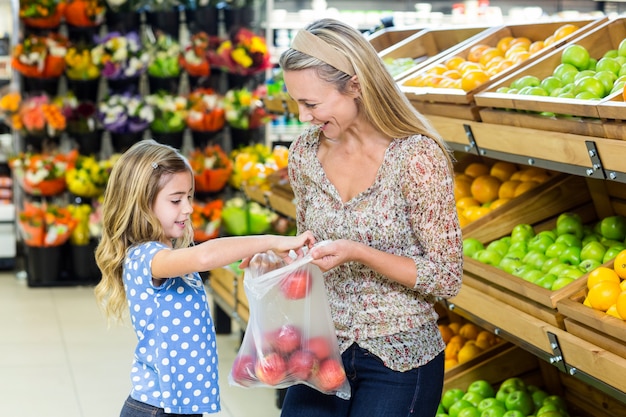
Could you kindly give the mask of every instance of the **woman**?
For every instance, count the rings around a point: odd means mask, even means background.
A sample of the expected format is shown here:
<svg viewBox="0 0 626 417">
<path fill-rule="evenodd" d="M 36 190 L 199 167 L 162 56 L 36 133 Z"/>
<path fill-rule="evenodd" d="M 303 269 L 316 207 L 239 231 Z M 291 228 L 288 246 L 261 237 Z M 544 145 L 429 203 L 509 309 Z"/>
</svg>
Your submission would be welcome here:
<svg viewBox="0 0 626 417">
<path fill-rule="evenodd" d="M 462 237 L 454 202 L 452 158 L 442 139 L 401 93 L 374 49 L 356 29 L 334 19 L 322 19 L 299 31 L 290 48 L 282 54 L 279 61 L 289 95 L 298 103 L 300 120 L 311 124 L 291 145 L 289 156 L 289 178 L 296 197 L 298 230 L 312 230 L 317 241 L 332 240 L 331 244 L 311 249 L 316 264 L 325 272 L 325 281 L 339 345 L 352 392 L 349 401 L 320 393 L 302 384 L 288 388 L 282 410 L 282 416 L 434 416 L 440 399 L 444 373 L 444 343 L 438 329 L 434 305 L 438 298 L 454 297 L 460 289 L 462 274 Z"/>
</svg>

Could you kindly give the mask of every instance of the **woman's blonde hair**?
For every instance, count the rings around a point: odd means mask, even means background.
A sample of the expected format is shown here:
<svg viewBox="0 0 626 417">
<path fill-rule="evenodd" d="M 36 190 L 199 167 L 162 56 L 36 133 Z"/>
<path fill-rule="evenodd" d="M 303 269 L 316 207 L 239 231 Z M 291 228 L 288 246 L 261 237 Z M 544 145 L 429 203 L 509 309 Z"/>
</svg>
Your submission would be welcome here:
<svg viewBox="0 0 626 417">
<path fill-rule="evenodd" d="M 122 279 L 123 266 L 127 251 L 131 247 L 148 241 L 164 241 L 164 232 L 160 222 L 152 210 L 155 199 L 173 173 L 187 172 L 191 175 L 193 185 L 193 172 L 187 160 L 176 149 L 149 139 L 138 142 L 120 156 L 114 165 L 105 191 L 102 207 L 102 221 L 103 227 L 101 239 L 96 250 L 96 262 L 102 274 L 101 280 L 95 288 L 95 295 L 106 316 L 121 320 L 125 311 L 126 297 Z M 188 247 L 193 241 L 193 229 L 191 223 L 187 222 L 184 236 L 173 243 L 175 247 Z"/>
<path fill-rule="evenodd" d="M 403 138 L 418 133 L 429 137 L 436 141 L 443 151 L 452 170 L 452 155 L 445 142 L 424 116 L 417 111 L 398 87 L 374 48 L 359 31 L 341 21 L 325 18 L 312 23 L 304 29 L 320 38 L 329 45 L 345 55 L 351 63 L 360 84 L 361 92 L 359 103 L 360 109 L 368 120 L 380 131 L 391 138 Z M 351 76 L 319 59 L 291 48 L 281 54 L 279 64 L 283 71 L 295 71 L 314 68 L 321 79 L 334 84 L 339 92 L 346 93 Z"/>
</svg>

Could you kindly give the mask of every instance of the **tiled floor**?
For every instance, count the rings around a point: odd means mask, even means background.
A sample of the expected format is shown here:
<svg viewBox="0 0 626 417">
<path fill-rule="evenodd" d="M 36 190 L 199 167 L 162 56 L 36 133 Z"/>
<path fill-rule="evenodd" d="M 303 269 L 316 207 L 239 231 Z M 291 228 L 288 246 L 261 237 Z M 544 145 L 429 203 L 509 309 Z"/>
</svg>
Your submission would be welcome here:
<svg viewBox="0 0 626 417">
<path fill-rule="evenodd" d="M 129 374 L 135 340 L 129 325 L 108 327 L 95 303 L 92 286 L 42 288 L 30 288 L 20 274 L 5 271 L 0 274 L 0 415 L 16 417 L 117 417 L 130 388 Z M 246 389 L 228 386 L 227 376 L 238 347 L 238 330 L 231 335 L 218 335 L 218 352 L 220 359 L 220 384 L 222 395 L 222 411 L 211 416 L 224 417 L 276 417 L 281 413 L 276 406 L 276 391 L 268 389 Z"/>
</svg>

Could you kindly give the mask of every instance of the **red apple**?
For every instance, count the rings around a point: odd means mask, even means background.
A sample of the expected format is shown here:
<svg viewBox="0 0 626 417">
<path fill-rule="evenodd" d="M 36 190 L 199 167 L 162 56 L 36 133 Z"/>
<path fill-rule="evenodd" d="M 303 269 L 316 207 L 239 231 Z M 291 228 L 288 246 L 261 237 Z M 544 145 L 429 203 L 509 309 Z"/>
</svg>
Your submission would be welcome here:
<svg viewBox="0 0 626 417">
<path fill-rule="evenodd" d="M 307 270 L 297 270 L 283 279 L 280 288 L 283 294 L 287 299 L 294 300 L 305 298 L 309 293 L 311 288 L 312 278 Z"/>
<path fill-rule="evenodd" d="M 280 354 L 276 352 L 272 352 L 259 359 L 256 364 L 255 368 L 255 372 L 259 381 L 271 386 L 274 386 L 283 381 L 287 373 L 287 363 Z"/>
<path fill-rule="evenodd" d="M 312 352 L 303 350 L 297 350 L 289 357 L 288 366 L 288 374 L 299 380 L 305 381 L 309 379 L 312 375 L 316 374 L 320 362 Z"/>
<path fill-rule="evenodd" d="M 337 390 L 344 382 L 346 378 L 345 372 L 341 363 L 334 359 L 330 358 L 325 360 L 321 363 L 318 371 L 313 380 L 314 385 L 318 387 L 323 392 L 329 392 Z"/>
<path fill-rule="evenodd" d="M 332 346 L 329 340 L 326 337 L 320 336 L 309 338 L 303 345 L 303 348 L 314 353 L 317 358 L 321 361 L 329 357 L 333 351 Z"/>
<path fill-rule="evenodd" d="M 288 355 L 298 349 L 301 344 L 301 332 L 296 326 L 287 324 L 282 326 L 268 336 L 269 342 L 271 347 L 281 354 Z"/>
<path fill-rule="evenodd" d="M 239 384 L 243 386 L 249 386 L 258 380 L 255 374 L 255 357 L 251 355 L 243 355 L 238 355 L 235 359 L 232 369 L 231 373 L 234 381 Z"/>
</svg>

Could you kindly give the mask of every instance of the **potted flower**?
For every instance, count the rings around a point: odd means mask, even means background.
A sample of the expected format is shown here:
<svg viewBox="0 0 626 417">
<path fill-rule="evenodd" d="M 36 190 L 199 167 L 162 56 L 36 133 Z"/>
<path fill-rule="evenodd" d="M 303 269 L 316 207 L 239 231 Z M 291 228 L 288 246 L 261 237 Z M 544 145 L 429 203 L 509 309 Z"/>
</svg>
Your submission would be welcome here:
<svg viewBox="0 0 626 417">
<path fill-rule="evenodd" d="M 183 3 L 179 0 L 145 0 L 144 3 L 145 9 L 146 23 L 154 30 L 158 29 L 178 39 L 180 34 L 180 13 L 183 9 Z"/>
<path fill-rule="evenodd" d="M 60 135 L 66 128 L 66 120 L 59 106 L 55 103 L 45 94 L 40 94 L 29 97 L 25 99 L 19 99 L 20 103 L 17 112 L 13 113 L 10 119 L 10 123 L 13 129 L 20 133 L 25 142 L 26 147 L 33 151 L 38 151 L 56 142 Z"/>
<path fill-rule="evenodd" d="M 87 155 L 96 154 L 100 151 L 102 134 L 102 129 L 97 116 L 97 107 L 93 102 L 87 101 L 79 101 L 70 91 L 66 95 L 58 97 L 55 101 L 61 108 L 61 110 L 66 119 L 66 130 L 70 136 L 77 142 L 80 154 Z"/>
<path fill-rule="evenodd" d="M 241 28 L 231 34 L 229 38 L 221 43 L 215 52 L 210 53 L 211 64 L 221 68 L 228 74 L 229 80 L 229 88 L 241 88 L 246 84 L 255 81 L 254 76 L 262 73 L 267 69 L 271 67 L 270 57 L 265 39 L 246 28 Z"/>
<path fill-rule="evenodd" d="M 141 96 L 128 93 L 114 94 L 110 96 L 105 100 L 98 103 L 98 117 L 105 130 L 109 132 L 111 136 L 113 147 L 116 152 L 123 152 L 142 138 L 144 133 L 150 124 L 154 119 L 154 110 Z"/>
<path fill-rule="evenodd" d="M 140 26 L 140 14 L 138 10 L 141 6 L 141 0 L 105 0 L 106 11 L 105 14 L 106 25 L 109 32 L 116 32 L 124 34 L 132 31 L 136 31 Z"/>
<path fill-rule="evenodd" d="M 96 39 L 97 44 L 91 51 L 93 62 L 102 68 L 101 73 L 106 80 L 110 91 L 114 93 L 118 93 L 126 91 L 134 92 L 138 92 L 140 75 L 145 72 L 150 58 L 148 53 L 144 48 L 137 32 L 131 32 L 126 34 L 122 34 L 118 32 L 111 32 L 104 36 Z"/>
<path fill-rule="evenodd" d="M 81 203 L 71 204 L 67 206 L 71 214 L 72 218 L 76 221 L 76 225 L 71 234 L 69 239 L 70 245 L 73 276 L 80 282 L 95 283 L 99 281 L 101 275 L 95 260 L 95 252 L 100 234 L 93 234 L 99 228 L 94 226 L 94 222 L 101 222 L 98 211 L 100 206 L 97 203 L 89 204 L 82 202 Z"/>
<path fill-rule="evenodd" d="M 195 149 L 187 156 L 194 173 L 195 187 L 196 192 L 207 193 L 212 193 L 220 191 L 226 186 L 233 170 L 233 165 L 231 161 L 223 150 L 219 145 L 208 145 L 203 149 Z"/>
<path fill-rule="evenodd" d="M 214 79 L 221 73 L 221 69 L 213 70 L 209 60 L 209 51 L 216 49 L 219 44 L 219 38 L 212 36 L 205 32 L 199 32 L 194 34 L 190 37 L 190 41 L 179 56 L 179 65 L 187 72 L 191 89 L 195 89 L 201 85 L 215 89 L 219 87 L 218 79 Z"/>
<path fill-rule="evenodd" d="M 64 57 L 67 53 L 68 41 L 64 36 L 55 33 L 51 33 L 46 36 L 42 36 L 31 34 L 25 37 L 22 43 L 16 44 L 12 51 L 11 66 L 23 76 L 24 80 L 24 91 L 37 92 L 45 92 L 51 95 L 56 95 L 58 91 L 59 80 L 65 69 L 65 62 Z"/>
<path fill-rule="evenodd" d="M 202 203 L 195 201 L 193 203 L 193 211 L 191 215 L 191 219 L 194 231 L 194 242 L 201 242 L 218 237 L 220 231 L 222 210 L 223 206 L 223 200 L 217 199 L 206 203 Z"/>
<path fill-rule="evenodd" d="M 105 12 L 104 0 L 68 0 L 64 12 L 65 21 L 68 27 L 68 37 L 74 41 L 80 41 L 93 42 L 93 38 L 102 23 L 104 22 Z"/>
<path fill-rule="evenodd" d="M 212 36 L 218 36 L 219 8 L 224 3 L 220 0 L 187 0 L 185 3 L 185 13 L 188 30 L 193 34 L 204 32 Z"/>
<path fill-rule="evenodd" d="M 18 226 L 26 246 L 26 267 L 29 286 L 43 286 L 56 284 L 60 280 L 64 259 L 62 248 L 69 238 L 73 230 L 76 226 L 76 222 L 67 208 L 54 204 L 39 204 L 25 203 L 23 210 L 18 213 Z"/>
<path fill-rule="evenodd" d="M 79 100 L 97 101 L 100 81 L 100 67 L 94 63 L 90 47 L 83 45 L 77 46 L 70 46 L 67 51 L 65 58 L 66 67 L 65 71 L 68 87 Z"/>
<path fill-rule="evenodd" d="M 151 93 L 155 93 L 162 90 L 171 94 L 178 94 L 181 69 L 179 63 L 179 59 L 181 52 L 180 45 L 176 39 L 162 31 L 156 31 L 156 38 L 153 43 L 150 43 L 149 51 L 150 59 L 147 70 L 148 74 L 149 88 Z"/>
<path fill-rule="evenodd" d="M 186 122 L 191 132 L 195 147 L 204 148 L 223 128 L 225 124 L 225 115 L 223 97 L 210 88 L 198 88 L 190 92 L 188 99 L 189 104 Z"/>
<path fill-rule="evenodd" d="M 66 187 L 65 176 L 67 170 L 73 166 L 78 155 L 77 151 L 72 151 L 66 154 L 59 153 L 55 154 L 45 153 L 21 153 L 9 159 L 9 164 L 14 176 L 20 184 L 26 193 L 36 196 L 52 196 L 57 195 L 65 191 Z"/>
<path fill-rule="evenodd" d="M 267 113 L 261 100 L 260 88 L 252 91 L 245 89 L 229 90 L 224 97 L 225 118 L 230 128 L 231 136 L 231 143 L 233 148 L 260 141 L 260 128 L 266 124 L 271 119 L 271 115 Z"/>
<path fill-rule="evenodd" d="M 98 160 L 93 156 L 79 155 L 74 165 L 67 170 L 65 176 L 65 180 L 67 184 L 67 189 L 75 196 L 88 199 L 98 197 L 102 195 L 108 180 L 112 166 L 111 160 Z"/>
<path fill-rule="evenodd" d="M 152 94 L 146 97 L 146 102 L 154 109 L 154 118 L 150 125 L 150 129 L 154 136 L 154 139 L 159 142 L 164 143 L 179 149 L 182 147 L 183 139 L 183 135 L 186 128 L 186 124 L 185 120 L 188 109 L 188 99 L 184 96 L 176 96 L 161 92 L 156 94 Z"/>
<path fill-rule="evenodd" d="M 38 30 L 56 30 L 59 26 L 64 13 L 65 2 L 61 0 L 20 0 L 19 5 L 19 16 L 26 28 Z"/>
</svg>

